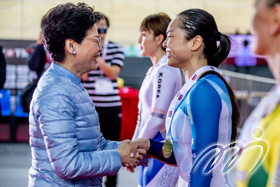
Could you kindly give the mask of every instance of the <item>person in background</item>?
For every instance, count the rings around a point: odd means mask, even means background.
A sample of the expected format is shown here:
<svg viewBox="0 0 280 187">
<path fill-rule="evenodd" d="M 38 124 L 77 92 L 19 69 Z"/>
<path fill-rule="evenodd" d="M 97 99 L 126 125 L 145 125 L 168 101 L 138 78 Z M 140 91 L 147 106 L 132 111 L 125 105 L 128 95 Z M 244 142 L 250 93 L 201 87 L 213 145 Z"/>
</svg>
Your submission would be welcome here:
<svg viewBox="0 0 280 187">
<path fill-rule="evenodd" d="M 99 116 L 101 131 L 106 139 L 113 140 L 119 140 L 120 136 L 121 122 L 121 99 L 120 99 L 117 81 L 116 81 L 122 69 L 124 62 L 125 57 L 122 48 L 119 44 L 107 40 L 106 35 L 110 26 L 109 19 L 103 14 L 99 14 L 103 17 L 101 19 L 97 24 L 98 32 L 101 39 L 101 46 L 102 48 L 101 57 L 97 59 L 97 70 L 89 72 L 82 77 L 84 87 L 85 87 L 89 94 L 91 99 L 94 103 Z M 105 183 L 107 187 L 115 187 L 117 183 L 117 175 L 113 176 L 108 176 Z"/>
<path fill-rule="evenodd" d="M 5 57 L 3 53 L 3 48 L 4 47 L 0 46 L 0 89 L 3 89 L 4 87 L 4 86 L 6 79 L 6 61 Z"/>
<path fill-rule="evenodd" d="M 31 71 L 31 79 L 32 79 L 29 83 L 21 92 L 20 103 L 25 113 L 29 113 L 30 109 L 30 103 L 35 89 L 37 85 L 38 81 L 43 74 L 48 68 L 50 66 L 51 62 L 52 61 L 49 53 L 46 48 L 43 44 L 43 34 L 41 30 L 37 41 L 35 44 L 31 44 L 30 46 L 26 48 L 26 50 L 28 54 L 27 60 L 27 64 L 29 68 Z M 42 23 L 43 19 L 42 17 L 41 24 L 41 29 L 42 29 Z"/>
<path fill-rule="evenodd" d="M 94 105 L 85 89 L 81 83 L 81 77 L 85 73 L 95 70 L 97 65 L 97 59 L 100 55 L 102 49 L 96 25 L 101 18 L 99 14 L 93 11 L 93 8 L 83 3 L 74 4 L 70 3 L 66 3 L 55 7 L 48 11 L 43 20 L 42 27 L 44 38 L 44 42 L 54 61 L 39 81 L 31 102 L 31 110 L 29 114 L 29 125 L 30 141 L 32 160 L 31 167 L 29 171 L 29 187 L 79 186 L 87 186 L 102 187 L 102 176 L 115 175 L 122 165 L 131 167 L 135 166 L 146 152 L 148 144 L 143 141 L 139 140 L 132 142 L 128 140 L 121 142 L 106 140 L 100 132 L 99 119 Z"/>
<path fill-rule="evenodd" d="M 153 66 L 148 71 L 140 89 L 139 95 L 138 112 L 139 110 L 138 120 L 134 134 L 133 139 L 147 137 L 157 141 L 161 141 L 165 139 L 165 120 L 168 108 L 173 98 L 183 85 L 184 79 L 179 68 L 174 68 L 167 65 L 167 56 L 165 50 L 162 46 L 162 44 L 166 38 L 166 30 L 171 20 L 169 16 L 164 13 L 148 15 L 142 22 L 140 26 L 140 36 L 138 42 L 141 46 L 141 52 L 142 56 L 149 56 Z M 178 171 L 177 167 L 173 167 L 165 164 L 155 159 L 150 159 L 148 167 L 140 166 L 139 179 L 139 186 L 151 187 L 156 186 L 163 186 L 168 184 L 169 187 L 175 186 L 178 179 Z M 167 171 L 168 171 L 169 178 L 164 177 Z"/>
<path fill-rule="evenodd" d="M 179 174 L 179 186 L 200 187 L 231 187 L 227 177 L 227 173 L 223 173 L 226 156 L 215 160 L 219 163 L 214 163 L 210 170 L 205 171 L 205 169 L 214 155 L 212 152 L 204 156 L 202 160 L 199 159 L 205 151 L 213 146 L 219 146 L 226 147 L 235 142 L 237 126 L 239 121 L 240 115 L 232 89 L 220 74 L 217 68 L 228 55 L 231 47 L 230 39 L 225 35 L 219 32 L 214 17 L 209 13 L 201 9 L 190 9 L 182 12 L 175 18 L 170 23 L 167 30 L 167 38 L 162 45 L 166 48 L 167 56 L 167 62 L 169 66 L 181 68 L 188 80 L 173 99 L 168 110 L 166 121 L 166 131 L 167 133 L 165 142 L 160 142 L 150 139 L 150 146 L 148 154 L 166 163 L 178 166 Z M 198 161 L 198 165 L 194 165 Z"/>
<path fill-rule="evenodd" d="M 37 42 L 26 48 L 27 54 L 28 52 L 27 63 L 30 70 L 35 72 L 32 77 L 33 81 L 38 81 L 39 79 L 42 75 L 47 69 L 50 65 L 52 61 L 49 53 L 43 44 L 43 34 L 41 30 Z M 42 29 L 42 23 L 43 19 L 42 17 L 41 24 L 41 29 Z"/>
<path fill-rule="evenodd" d="M 241 66 L 246 68 L 245 71 L 245 73 L 249 74 L 249 67 L 251 66 L 255 66 L 257 62 L 256 58 L 249 46 L 249 42 L 248 40 L 244 40 L 243 43 L 243 48 L 239 50 L 235 59 L 235 62 L 238 67 L 240 67 Z"/>
<path fill-rule="evenodd" d="M 260 140 L 267 142 L 266 149 L 258 149 L 254 148 L 244 151 L 238 163 L 237 170 L 237 187 L 280 187 L 280 130 L 280 85 L 279 87 L 280 79 L 280 48 L 279 44 L 280 40 L 280 0 L 255 0 L 254 2 L 255 12 L 252 21 L 252 27 L 255 34 L 256 44 L 254 50 L 256 54 L 266 56 L 269 67 L 277 83 L 268 94 L 264 97 L 245 122 L 242 128 L 238 142 L 241 142 L 245 146 L 252 142 Z M 253 169 L 256 165 L 259 159 L 263 159 L 259 166 L 252 172 Z M 265 157 L 260 157 L 262 152 L 266 152 Z"/>
<path fill-rule="evenodd" d="M 6 79 L 6 60 L 4 55 L 2 51 L 3 51 L 3 47 L 1 45 L 0 48 L 0 90 L 4 88 L 4 86 Z M 0 104 L 0 117 L 1 115 L 1 102 Z M 0 102 L 2 97 L 0 94 Z"/>
</svg>

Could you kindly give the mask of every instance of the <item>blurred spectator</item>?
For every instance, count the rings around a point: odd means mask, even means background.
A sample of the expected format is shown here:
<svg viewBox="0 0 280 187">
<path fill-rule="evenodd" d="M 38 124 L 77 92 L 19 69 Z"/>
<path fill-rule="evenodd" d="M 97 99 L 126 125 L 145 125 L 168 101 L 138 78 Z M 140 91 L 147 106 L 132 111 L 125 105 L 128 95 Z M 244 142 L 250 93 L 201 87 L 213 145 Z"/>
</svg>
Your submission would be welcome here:
<svg viewBox="0 0 280 187">
<path fill-rule="evenodd" d="M 6 60 L 4 55 L 2 51 L 3 47 L 2 49 L 2 46 L 0 46 L 0 89 L 3 89 L 5 81 L 6 81 Z"/>
<path fill-rule="evenodd" d="M 5 81 L 6 81 L 6 61 L 3 53 L 2 52 L 2 46 L 0 46 L 0 90 L 3 89 Z M 0 104 L 0 117 L 1 115 L 1 103 Z M 0 94 L 0 101 L 1 101 L 1 97 L 2 97 Z"/>
<path fill-rule="evenodd" d="M 30 104 L 33 94 L 34 91 L 37 86 L 37 83 L 40 78 L 45 71 L 47 70 L 50 65 L 52 61 L 52 60 L 49 53 L 46 48 L 43 44 L 43 35 L 42 31 L 41 31 L 38 38 L 37 42 L 26 48 L 26 50 L 28 54 L 27 62 L 29 69 L 33 72 L 31 73 L 32 77 L 32 82 L 23 89 L 22 91 L 20 101 L 21 99 L 21 106 L 23 107 L 23 111 L 27 113 L 29 112 L 29 108 Z M 42 30 L 42 22 L 43 18 L 42 17 L 41 24 L 41 28 Z"/>
<path fill-rule="evenodd" d="M 26 48 L 27 53 L 28 51 L 28 56 L 27 61 L 29 69 L 36 72 L 36 75 L 32 78 L 35 80 L 39 79 L 42 75 L 45 70 L 50 66 L 51 62 L 52 61 L 48 52 L 44 46 L 43 43 L 43 37 L 42 32 L 41 30 L 39 37 L 39 38 L 36 43 Z"/>
<path fill-rule="evenodd" d="M 256 60 L 255 56 L 249 47 L 249 42 L 248 40 L 244 40 L 243 43 L 243 47 L 238 53 L 235 59 L 236 65 L 239 66 L 255 66 L 256 64 Z"/>
<path fill-rule="evenodd" d="M 236 70 L 238 72 L 240 72 L 248 74 L 250 66 L 255 66 L 257 62 L 256 59 L 256 58 L 252 51 L 249 47 L 249 42 L 248 40 L 244 40 L 243 43 L 243 48 L 242 48 L 239 50 L 235 59 L 235 64 L 237 65 Z M 242 68 L 238 68 L 240 67 L 244 67 Z M 242 70 L 244 68 L 243 72 Z"/>
</svg>

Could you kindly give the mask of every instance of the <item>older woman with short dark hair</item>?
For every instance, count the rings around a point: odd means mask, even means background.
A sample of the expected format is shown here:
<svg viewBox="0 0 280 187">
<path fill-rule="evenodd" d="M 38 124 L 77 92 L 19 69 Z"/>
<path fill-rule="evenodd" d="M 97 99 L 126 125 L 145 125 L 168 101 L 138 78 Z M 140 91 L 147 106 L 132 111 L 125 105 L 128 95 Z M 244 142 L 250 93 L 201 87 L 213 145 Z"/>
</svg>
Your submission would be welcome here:
<svg viewBox="0 0 280 187">
<path fill-rule="evenodd" d="M 74 4 L 68 3 L 51 9 L 44 17 L 42 27 L 44 38 L 44 42 L 54 61 L 49 68 L 41 78 L 35 91 L 33 97 L 29 116 L 30 126 L 30 143 L 32 154 L 32 165 L 29 172 L 29 186 L 36 186 L 40 187 L 51 186 L 51 187 L 58 186 L 102 186 L 102 176 L 116 174 L 122 165 L 128 166 L 134 166 L 142 157 L 139 153 L 145 154 L 145 149 L 135 149 L 140 145 L 134 144 L 131 146 L 129 141 L 120 142 L 106 141 L 100 132 L 98 115 L 94 105 L 81 83 L 81 76 L 85 73 L 96 69 L 96 58 L 98 58 L 102 49 L 100 45 L 100 40 L 95 23 L 99 21 L 101 17 L 98 13 L 94 12 L 92 8 L 83 3 Z M 143 144 L 142 148 L 146 148 Z"/>
</svg>

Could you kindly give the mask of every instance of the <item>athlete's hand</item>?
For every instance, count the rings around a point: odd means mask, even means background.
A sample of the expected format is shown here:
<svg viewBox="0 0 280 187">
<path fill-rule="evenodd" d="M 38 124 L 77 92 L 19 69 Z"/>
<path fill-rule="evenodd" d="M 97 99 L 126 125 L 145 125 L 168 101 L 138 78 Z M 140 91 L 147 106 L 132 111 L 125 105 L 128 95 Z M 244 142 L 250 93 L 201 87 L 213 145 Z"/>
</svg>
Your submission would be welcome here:
<svg viewBox="0 0 280 187">
<path fill-rule="evenodd" d="M 131 157 L 134 157 L 136 152 L 138 152 L 135 150 L 139 149 L 139 151 L 138 151 L 141 155 L 145 155 L 148 150 L 150 146 L 150 142 L 149 138 L 141 138 L 134 141 L 131 141 L 130 144 L 132 146 L 131 153 Z"/>
<path fill-rule="evenodd" d="M 137 158 L 131 157 L 131 153 L 132 147 L 129 140 L 124 140 L 118 148 L 119 149 L 117 149 L 120 155 L 121 161 L 123 166 L 128 167 L 132 167 L 138 164 L 139 160 Z M 137 155 L 136 153 L 133 154 Z"/>
</svg>

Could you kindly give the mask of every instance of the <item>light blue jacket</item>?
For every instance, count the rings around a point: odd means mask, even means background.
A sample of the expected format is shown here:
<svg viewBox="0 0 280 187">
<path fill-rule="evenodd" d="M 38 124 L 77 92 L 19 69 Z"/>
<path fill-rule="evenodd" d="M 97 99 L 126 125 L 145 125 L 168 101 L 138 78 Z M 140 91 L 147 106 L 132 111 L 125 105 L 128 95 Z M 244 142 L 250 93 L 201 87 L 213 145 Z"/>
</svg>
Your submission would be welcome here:
<svg viewBox="0 0 280 187">
<path fill-rule="evenodd" d="M 102 176 L 109 175 L 115 175 L 121 167 L 121 160 L 118 151 L 116 150 L 120 143 L 118 142 L 106 141 L 100 131 L 98 115 L 92 102 L 87 92 L 82 85 L 80 79 L 66 69 L 56 63 L 52 63 L 50 67 L 41 78 L 35 91 L 33 96 L 29 118 L 29 124 L 30 142 L 32 157 L 32 165 L 29 171 L 29 186 L 44 187 L 69 186 L 84 187 L 82 186 L 93 187 L 102 186 Z"/>
</svg>

